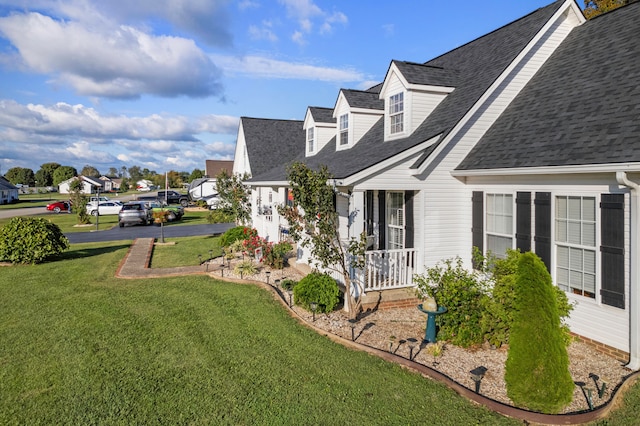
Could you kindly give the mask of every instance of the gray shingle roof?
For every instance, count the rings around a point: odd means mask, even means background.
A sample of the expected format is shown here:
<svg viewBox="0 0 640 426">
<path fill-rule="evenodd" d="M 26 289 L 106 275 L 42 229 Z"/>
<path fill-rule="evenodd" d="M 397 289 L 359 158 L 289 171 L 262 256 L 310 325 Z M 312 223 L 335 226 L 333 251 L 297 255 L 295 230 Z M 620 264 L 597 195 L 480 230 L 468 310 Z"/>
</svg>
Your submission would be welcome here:
<svg viewBox="0 0 640 426">
<path fill-rule="evenodd" d="M 524 17 L 467 44 L 425 63 L 426 66 L 444 69 L 458 72 L 456 89 L 446 97 L 417 129 L 407 138 L 384 142 L 384 123 L 382 118 L 369 130 L 355 146 L 347 150 L 335 152 L 335 143 L 328 143 L 316 156 L 304 158 L 304 147 L 296 158 L 312 167 L 327 165 L 334 176 L 339 179 L 348 177 L 441 134 L 445 136 L 472 107 L 498 77 L 533 38 L 565 1 L 559 0 L 552 4 L 537 10 Z M 270 171 L 263 176 L 256 175 L 255 181 L 286 181 L 286 171 L 282 167 Z M 379 85 L 374 87 L 379 91 Z"/>
<path fill-rule="evenodd" d="M 458 83 L 459 74 L 457 70 L 428 65 L 402 61 L 393 61 L 408 83 L 413 84 L 449 87 L 455 87 Z"/>
<path fill-rule="evenodd" d="M 336 118 L 333 117 L 333 108 L 313 107 L 309 107 L 309 110 L 313 118 L 316 123 L 336 123 Z"/>
<path fill-rule="evenodd" d="M 572 32 L 459 166 L 458 170 L 548 166 L 584 165 L 629 162 L 640 162 L 640 53 L 640 3 L 634 3 L 587 22 Z"/>
<path fill-rule="evenodd" d="M 242 124 L 252 175 L 257 176 L 275 168 L 280 169 L 302 151 L 304 153 L 305 141 L 305 136 L 303 128 L 303 121 L 295 120 L 281 120 L 241 117 Z"/>
<path fill-rule="evenodd" d="M 361 108 L 375 110 L 384 110 L 384 100 L 380 99 L 378 94 L 374 92 L 354 90 L 348 89 L 342 89 L 341 91 L 344 95 L 348 103 L 351 108 Z"/>
<path fill-rule="evenodd" d="M 10 182 L 3 176 L 0 176 L 0 189 L 5 190 L 17 190 L 18 188 Z"/>
</svg>

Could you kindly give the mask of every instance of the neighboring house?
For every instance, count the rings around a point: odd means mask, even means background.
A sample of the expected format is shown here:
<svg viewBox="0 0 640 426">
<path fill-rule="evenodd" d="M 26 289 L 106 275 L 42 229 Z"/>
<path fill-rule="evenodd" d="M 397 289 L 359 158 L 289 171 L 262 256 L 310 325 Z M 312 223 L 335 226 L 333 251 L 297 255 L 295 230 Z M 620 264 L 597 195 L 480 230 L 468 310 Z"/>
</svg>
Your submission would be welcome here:
<svg viewBox="0 0 640 426">
<path fill-rule="evenodd" d="M 106 192 L 111 192 L 120 190 L 121 182 L 122 184 L 122 179 L 117 177 L 103 175 L 99 179 L 103 184 L 103 190 Z"/>
<path fill-rule="evenodd" d="M 58 187 L 58 192 L 61 194 L 67 194 L 71 193 L 70 187 L 71 183 L 78 179 L 82 179 L 82 189 L 80 192 L 83 194 L 88 194 L 95 193 L 99 189 L 101 192 L 104 191 L 103 183 L 100 179 L 84 176 L 77 177 L 73 177 L 67 180 L 60 183 Z"/>
<path fill-rule="evenodd" d="M 4 176 L 0 176 L 0 204 L 8 204 L 17 201 L 19 198 L 19 188 L 7 180 Z"/>
<path fill-rule="evenodd" d="M 233 161 L 223 160 L 206 160 L 205 165 L 205 177 L 215 178 L 223 171 L 227 171 L 227 174 L 231 175 L 233 171 Z"/>
<path fill-rule="evenodd" d="M 640 60 L 640 20 L 640 3 L 633 3 L 587 22 L 575 1 L 560 0 L 458 48 L 422 64 L 392 60 L 383 82 L 366 91 L 341 90 L 332 111 L 308 109 L 300 130 L 280 133 L 271 124 L 258 129 L 241 122 L 236 153 L 254 171 L 251 181 L 253 202 L 269 192 L 271 206 L 287 202 L 286 161 L 266 163 L 258 148 L 248 149 L 250 142 L 298 147 L 295 157 L 313 168 L 326 164 L 333 175 L 341 234 L 345 240 L 366 231 L 369 245 L 366 270 L 354 272 L 355 290 L 382 302 L 397 289 L 413 287 L 412 276 L 446 258 L 459 257 L 472 268 L 472 247 L 500 256 L 509 248 L 534 251 L 545 261 L 553 279 L 575 305 L 569 323 L 572 331 L 629 363 L 629 369 L 640 369 L 640 179 Z M 261 235 L 277 241 L 281 236 L 260 213 L 261 204 L 254 202 L 252 220 Z M 287 226 L 272 208 L 271 223 Z M 299 249 L 298 262 L 311 262 L 307 253 Z"/>
</svg>

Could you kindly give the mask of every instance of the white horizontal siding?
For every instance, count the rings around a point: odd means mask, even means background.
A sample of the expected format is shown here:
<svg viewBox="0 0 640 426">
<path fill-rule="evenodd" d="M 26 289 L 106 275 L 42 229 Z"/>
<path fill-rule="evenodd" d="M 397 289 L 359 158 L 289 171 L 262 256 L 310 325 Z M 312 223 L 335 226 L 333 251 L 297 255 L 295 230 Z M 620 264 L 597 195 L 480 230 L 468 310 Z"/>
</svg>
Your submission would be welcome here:
<svg viewBox="0 0 640 426">
<path fill-rule="evenodd" d="M 416 91 L 410 91 L 407 96 L 410 109 L 408 117 L 405 119 L 410 133 L 416 130 L 420 125 L 446 97 L 448 94 Z"/>
</svg>

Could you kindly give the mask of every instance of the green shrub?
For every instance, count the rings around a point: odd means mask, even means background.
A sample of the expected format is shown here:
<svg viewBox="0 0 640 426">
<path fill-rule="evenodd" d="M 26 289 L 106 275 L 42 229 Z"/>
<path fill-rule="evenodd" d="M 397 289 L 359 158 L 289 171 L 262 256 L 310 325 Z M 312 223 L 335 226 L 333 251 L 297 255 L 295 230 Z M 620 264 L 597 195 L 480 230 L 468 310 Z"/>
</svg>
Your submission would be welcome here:
<svg viewBox="0 0 640 426">
<path fill-rule="evenodd" d="M 257 236 L 257 230 L 253 229 L 242 226 L 237 226 L 226 231 L 221 237 L 220 242 L 222 247 L 227 247 L 231 245 L 236 241 L 240 240 L 241 241 L 252 236 Z"/>
<path fill-rule="evenodd" d="M 255 275 L 257 272 L 257 268 L 253 261 L 249 260 L 244 261 L 240 262 L 234 267 L 234 273 L 238 275 L 246 276 Z"/>
<path fill-rule="evenodd" d="M 292 290 L 298 283 L 298 282 L 292 279 L 284 279 L 285 280 L 282 280 L 280 286 L 281 284 L 282 289 L 286 291 L 291 289 Z"/>
<path fill-rule="evenodd" d="M 41 218 L 21 217 L 14 217 L 4 226 L 0 230 L 0 259 L 14 263 L 31 264 L 43 262 L 47 257 L 61 253 L 69 247 L 68 241 L 58 226 L 51 222 Z"/>
<path fill-rule="evenodd" d="M 422 297 L 427 296 L 434 297 L 438 305 L 447 307 L 447 313 L 436 316 L 436 323 L 439 328 L 437 336 L 439 340 L 447 340 L 456 345 L 463 347 L 467 347 L 483 343 L 483 332 L 480 322 L 483 310 L 483 306 L 487 297 L 479 280 L 475 273 L 469 271 L 463 267 L 461 258 L 446 260 L 426 270 L 425 275 L 418 275 L 413 278 L 418 288 L 418 294 Z"/>
<path fill-rule="evenodd" d="M 225 212 L 221 210 L 213 210 L 208 213 L 206 218 L 208 223 L 230 223 L 234 222 L 235 218 L 232 214 Z"/>
<path fill-rule="evenodd" d="M 505 378 L 507 394 L 516 405 L 547 413 L 556 413 L 572 400 L 574 386 L 569 370 L 569 359 L 561 325 L 556 293 L 553 287 L 551 278 L 544 264 L 535 254 L 528 252 L 520 256 L 514 288 L 515 301 L 513 322 L 510 333 L 508 355 L 505 367 Z"/>
<path fill-rule="evenodd" d="M 517 278 L 518 264 L 522 254 L 517 250 L 508 250 L 506 258 L 502 259 L 492 258 L 482 259 L 482 264 L 486 266 L 486 272 L 489 272 L 493 285 L 488 298 L 484 298 L 483 315 L 481 321 L 485 340 L 497 347 L 508 343 L 510 330 L 513 323 L 515 308 L 515 282 Z M 568 326 L 563 322 L 569 315 L 573 307 L 569 302 L 565 292 L 557 287 L 553 286 L 566 344 L 570 343 L 571 337 Z"/>
<path fill-rule="evenodd" d="M 317 311 L 322 312 L 332 312 L 339 301 L 339 289 L 335 280 L 327 274 L 322 274 L 318 272 L 312 272 L 303 278 L 298 284 L 293 287 L 294 297 L 295 303 L 310 311 L 310 304 L 315 301 L 318 305 Z"/>
<path fill-rule="evenodd" d="M 264 263 L 269 266 L 275 268 L 282 268 L 286 264 L 287 260 L 287 254 L 292 251 L 293 248 L 291 244 L 287 242 L 280 242 L 275 244 L 268 246 L 266 254 L 264 257 Z"/>
</svg>

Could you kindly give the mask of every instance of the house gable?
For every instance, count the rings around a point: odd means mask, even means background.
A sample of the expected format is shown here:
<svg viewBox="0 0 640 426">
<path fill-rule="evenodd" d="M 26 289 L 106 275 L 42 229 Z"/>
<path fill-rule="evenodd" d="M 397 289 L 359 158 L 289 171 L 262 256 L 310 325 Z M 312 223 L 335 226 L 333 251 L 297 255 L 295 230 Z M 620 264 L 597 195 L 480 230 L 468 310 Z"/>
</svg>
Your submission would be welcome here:
<svg viewBox="0 0 640 426">
<path fill-rule="evenodd" d="M 306 113 L 303 128 L 305 132 L 306 141 L 305 148 L 305 157 L 313 156 L 323 149 L 331 140 L 336 134 L 336 120 L 333 116 L 333 109 L 316 107 L 309 107 Z"/>
<path fill-rule="evenodd" d="M 334 110 L 333 116 L 337 121 L 336 144 L 335 150 L 340 151 L 351 148 L 357 144 L 362 138 L 384 114 L 384 106 L 383 101 L 379 100 L 378 95 L 374 92 L 341 89 Z"/>
<path fill-rule="evenodd" d="M 400 61 L 392 61 L 379 94 L 379 98 L 385 101 L 385 141 L 406 137 L 415 131 L 419 126 L 444 99 L 453 91 L 458 73 L 453 70 L 449 71 L 439 67 Z"/>
</svg>

